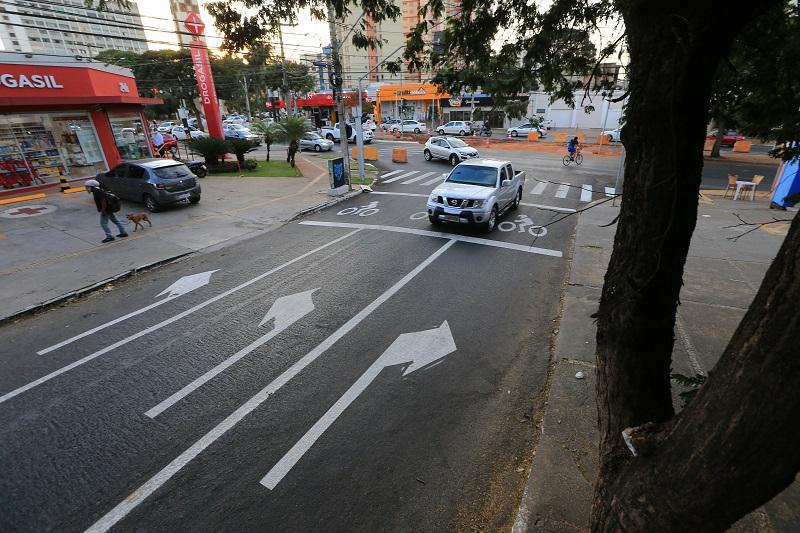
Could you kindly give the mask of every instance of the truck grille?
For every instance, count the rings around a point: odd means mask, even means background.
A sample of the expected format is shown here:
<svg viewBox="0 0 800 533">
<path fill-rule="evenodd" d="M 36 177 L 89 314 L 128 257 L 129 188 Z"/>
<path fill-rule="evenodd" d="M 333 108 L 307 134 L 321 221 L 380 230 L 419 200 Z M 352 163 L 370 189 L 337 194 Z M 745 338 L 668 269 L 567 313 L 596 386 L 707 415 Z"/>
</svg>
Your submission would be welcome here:
<svg viewBox="0 0 800 533">
<path fill-rule="evenodd" d="M 473 206 L 473 200 L 452 198 L 447 198 L 445 204 L 450 207 L 461 208 L 469 208 Z"/>
</svg>

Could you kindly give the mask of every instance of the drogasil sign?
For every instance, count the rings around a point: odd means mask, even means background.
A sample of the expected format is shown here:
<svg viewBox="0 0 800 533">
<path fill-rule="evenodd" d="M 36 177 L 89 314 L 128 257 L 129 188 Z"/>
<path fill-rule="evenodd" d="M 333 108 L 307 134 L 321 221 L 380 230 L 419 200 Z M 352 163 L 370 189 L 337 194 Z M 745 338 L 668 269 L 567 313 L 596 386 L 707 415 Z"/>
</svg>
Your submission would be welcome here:
<svg viewBox="0 0 800 533">
<path fill-rule="evenodd" d="M 65 87 L 58 82 L 55 76 L 51 75 L 41 75 L 35 74 L 31 75 L 19 74 L 20 75 L 4 73 L 0 75 L 0 86 L 8 88 L 26 88 L 43 89 L 47 88 L 52 89 L 62 89 Z"/>
</svg>

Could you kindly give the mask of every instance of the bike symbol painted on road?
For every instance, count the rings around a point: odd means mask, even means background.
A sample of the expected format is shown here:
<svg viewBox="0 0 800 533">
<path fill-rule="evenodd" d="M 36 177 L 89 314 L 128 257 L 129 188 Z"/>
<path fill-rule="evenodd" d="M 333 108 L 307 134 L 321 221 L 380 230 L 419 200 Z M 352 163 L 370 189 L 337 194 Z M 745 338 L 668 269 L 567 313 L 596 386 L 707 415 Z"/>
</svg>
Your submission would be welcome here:
<svg viewBox="0 0 800 533">
<path fill-rule="evenodd" d="M 413 213 L 410 217 L 411 220 L 421 220 L 427 217 L 428 215 L 426 211 L 422 211 L 422 212 Z"/>
<path fill-rule="evenodd" d="M 358 207 L 351 207 L 340 210 L 336 215 L 357 215 L 362 217 L 369 216 L 375 214 L 379 212 L 378 203 L 377 201 L 373 201 L 366 205 Z"/>
<path fill-rule="evenodd" d="M 532 235 L 538 237 L 542 237 L 547 234 L 547 230 L 544 226 L 535 225 L 532 219 L 528 215 L 522 214 L 514 221 L 503 221 L 497 225 L 497 229 L 504 232 L 514 231 L 516 228 L 520 232 L 524 232 L 527 230 Z"/>
</svg>

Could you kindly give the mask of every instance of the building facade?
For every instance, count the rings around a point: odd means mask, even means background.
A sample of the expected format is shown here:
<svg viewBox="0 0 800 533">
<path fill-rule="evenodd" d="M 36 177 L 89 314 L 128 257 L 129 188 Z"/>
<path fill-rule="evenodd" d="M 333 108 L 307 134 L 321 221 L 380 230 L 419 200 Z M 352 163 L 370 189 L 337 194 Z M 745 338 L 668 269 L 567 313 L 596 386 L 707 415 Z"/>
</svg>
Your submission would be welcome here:
<svg viewBox="0 0 800 533">
<path fill-rule="evenodd" d="M 0 40 L 6 52 L 72 55 L 92 57 L 103 50 L 112 49 L 141 53 L 147 50 L 146 38 L 136 3 L 132 2 L 128 11 L 117 10 L 99 11 L 87 8 L 82 0 L 61 0 L 57 2 L 30 0 L 17 0 L 14 4 L 0 7 Z"/>
<path fill-rule="evenodd" d="M 19 55 L 0 52 L 0 190 L 44 186 L 59 181 L 62 176 L 68 179 L 79 179 L 91 177 L 124 161 L 152 157 L 149 129 L 143 113 L 144 105 L 164 103 L 161 99 L 139 98 L 135 78 L 130 70 L 101 63 L 72 60 L 32 55 L 25 64 L 18 63 Z"/>
</svg>

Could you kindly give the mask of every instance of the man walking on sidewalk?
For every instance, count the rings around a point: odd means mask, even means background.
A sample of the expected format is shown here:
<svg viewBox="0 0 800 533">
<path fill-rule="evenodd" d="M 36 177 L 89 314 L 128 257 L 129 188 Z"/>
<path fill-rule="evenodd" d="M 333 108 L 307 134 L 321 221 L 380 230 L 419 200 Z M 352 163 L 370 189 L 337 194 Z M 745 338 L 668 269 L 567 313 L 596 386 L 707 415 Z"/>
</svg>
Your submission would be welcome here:
<svg viewBox="0 0 800 533">
<path fill-rule="evenodd" d="M 91 192 L 98 211 L 101 213 L 100 220 L 101 227 L 105 233 L 106 237 L 102 242 L 107 243 L 115 240 L 115 237 L 112 235 L 108 224 L 109 220 L 115 224 L 119 230 L 118 237 L 126 237 L 128 236 L 122 224 L 116 217 L 114 213 L 118 208 L 114 209 L 108 193 L 101 188 L 100 184 L 97 180 L 91 179 L 85 182 L 86 189 Z"/>
</svg>

